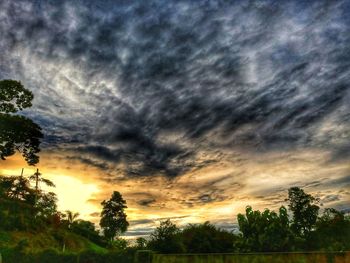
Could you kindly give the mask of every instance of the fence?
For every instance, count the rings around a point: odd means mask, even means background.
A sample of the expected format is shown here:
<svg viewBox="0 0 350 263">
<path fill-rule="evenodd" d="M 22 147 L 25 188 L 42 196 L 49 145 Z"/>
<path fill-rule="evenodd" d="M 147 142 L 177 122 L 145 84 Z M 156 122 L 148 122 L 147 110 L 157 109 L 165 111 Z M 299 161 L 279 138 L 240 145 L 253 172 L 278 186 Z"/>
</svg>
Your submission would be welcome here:
<svg viewBox="0 0 350 263">
<path fill-rule="evenodd" d="M 282 253 L 238 254 L 152 254 L 152 252 L 148 252 L 149 256 L 147 256 L 147 252 L 145 250 L 140 254 L 136 254 L 135 262 L 140 263 L 350 263 L 350 252 L 328 252 L 292 253 Z"/>
</svg>

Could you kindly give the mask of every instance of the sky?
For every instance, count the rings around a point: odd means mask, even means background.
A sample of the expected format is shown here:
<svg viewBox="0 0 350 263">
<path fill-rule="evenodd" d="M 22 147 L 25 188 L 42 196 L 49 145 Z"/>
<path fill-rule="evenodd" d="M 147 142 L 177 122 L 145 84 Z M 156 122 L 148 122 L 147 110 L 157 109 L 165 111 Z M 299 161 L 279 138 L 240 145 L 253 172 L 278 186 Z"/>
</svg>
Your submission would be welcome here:
<svg viewBox="0 0 350 263">
<path fill-rule="evenodd" d="M 40 162 L 37 166 L 45 176 L 55 182 L 59 209 L 79 211 L 80 217 L 98 223 L 102 200 L 108 199 L 114 191 L 119 191 L 127 201 L 130 226 L 127 236 L 131 237 L 149 234 L 160 221 L 169 218 L 179 225 L 209 221 L 225 229 L 233 229 L 237 223 L 236 217 L 249 204 L 255 209 L 276 209 L 285 203 L 288 187 L 297 186 L 321 199 L 322 207 L 333 207 L 345 211 L 350 211 L 350 45 L 350 2 L 345 0 L 270 1 L 180 0 L 119 1 L 65 0 L 1 0 L 0 5 L 0 79 L 16 79 L 34 93 L 33 106 L 21 113 L 31 118 L 41 126 L 45 135 L 41 145 Z M 24 175 L 33 174 L 35 167 L 27 167 L 19 154 L 0 162 L 0 175 L 18 175 L 24 166 Z"/>
</svg>

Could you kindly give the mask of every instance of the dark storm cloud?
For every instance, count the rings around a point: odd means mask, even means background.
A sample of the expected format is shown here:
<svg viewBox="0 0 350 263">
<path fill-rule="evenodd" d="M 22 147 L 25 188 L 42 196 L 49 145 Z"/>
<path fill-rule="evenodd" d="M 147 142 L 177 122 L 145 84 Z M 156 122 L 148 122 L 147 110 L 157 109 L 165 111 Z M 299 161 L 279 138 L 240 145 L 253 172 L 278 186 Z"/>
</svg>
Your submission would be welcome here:
<svg viewBox="0 0 350 263">
<path fill-rule="evenodd" d="M 156 200 L 152 198 L 153 199 L 143 199 L 139 201 L 138 202 L 139 205 L 144 206 L 149 206 L 154 203 L 156 202 Z"/>
<path fill-rule="evenodd" d="M 344 144 L 349 137 L 349 112 L 350 54 L 349 1 L 292 1 L 285 3 L 274 1 L 109 1 L 35 1 L 1 1 L 0 29 L 2 33 L 0 48 L 5 51 L 0 56 L 0 77 L 19 78 L 33 89 L 38 102 L 30 114 L 46 129 L 47 142 L 69 143 L 80 153 L 85 154 L 83 161 L 96 166 L 106 163 L 124 163 L 127 175 L 142 176 L 160 173 L 173 177 L 199 165 L 198 151 L 216 151 L 239 148 L 265 151 L 297 147 L 326 147 L 334 151 L 334 159 L 344 158 L 349 148 Z M 335 128 L 329 132 L 322 132 L 321 125 L 328 124 L 330 117 Z M 31 57 L 36 57 L 36 65 L 30 65 Z M 95 157 L 103 160 L 96 163 Z M 53 65 L 51 69 L 44 65 Z"/>
</svg>

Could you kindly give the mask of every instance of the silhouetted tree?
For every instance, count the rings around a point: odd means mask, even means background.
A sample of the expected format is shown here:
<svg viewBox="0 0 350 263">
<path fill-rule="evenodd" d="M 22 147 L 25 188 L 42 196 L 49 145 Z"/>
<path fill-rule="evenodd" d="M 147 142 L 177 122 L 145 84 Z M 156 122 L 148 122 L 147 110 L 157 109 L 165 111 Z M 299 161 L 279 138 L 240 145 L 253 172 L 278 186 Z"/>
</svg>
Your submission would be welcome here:
<svg viewBox="0 0 350 263">
<path fill-rule="evenodd" d="M 136 240 L 136 248 L 142 250 L 140 249 L 145 249 L 147 245 L 147 241 L 146 239 L 142 237 L 138 237 Z"/>
<path fill-rule="evenodd" d="M 233 245 L 236 238 L 234 234 L 217 228 L 213 225 L 208 222 L 201 224 L 191 224 L 184 228 L 181 233 L 181 237 L 187 253 L 225 253 L 233 251 Z"/>
<path fill-rule="evenodd" d="M 39 173 L 39 169 L 37 169 L 35 173 L 29 177 L 29 180 L 35 182 L 35 203 L 36 203 L 38 198 L 39 192 L 40 186 L 39 188 L 39 183 L 43 183 L 48 186 L 51 187 L 55 187 L 55 184 L 51 181 L 45 178 L 43 178 L 41 173 Z"/>
<path fill-rule="evenodd" d="M 116 191 L 114 191 L 109 201 L 105 200 L 101 203 L 103 207 L 101 214 L 100 226 L 101 226 L 104 235 L 107 240 L 113 241 L 115 237 L 122 233 L 126 231 L 129 225 L 126 219 L 127 216 L 123 210 L 127 208 L 126 202 L 122 197 L 120 193 Z"/>
<path fill-rule="evenodd" d="M 290 250 L 293 240 L 293 235 L 289 227 L 289 222 L 287 210 L 283 205 L 279 210 L 279 214 L 266 208 L 263 212 L 257 210 L 255 211 L 249 206 L 247 206 L 245 215 L 239 214 L 238 219 L 239 228 L 242 233 L 241 243 L 239 245 L 243 251 L 249 252 L 250 251 L 285 251 Z"/>
<path fill-rule="evenodd" d="M 2 80 L 0 83 L 0 158 L 4 160 L 9 156 L 13 155 L 16 150 L 20 152 L 29 165 L 36 165 L 39 161 L 38 153 L 39 151 L 40 140 L 43 136 L 41 129 L 38 125 L 28 118 L 23 116 L 14 114 L 24 109 L 32 106 L 31 102 L 33 98 L 33 94 L 29 90 L 25 89 L 20 82 L 12 80 Z"/>
<path fill-rule="evenodd" d="M 34 200 L 35 194 L 34 190 L 30 187 L 30 183 L 28 179 L 22 176 L 3 176 L 1 177 L 0 178 L 0 183 L 1 195 L 7 198 L 24 201 L 30 203 L 34 206 Z"/>
<path fill-rule="evenodd" d="M 332 208 L 326 208 L 323 213 L 321 217 L 318 218 L 315 229 L 311 234 L 307 241 L 309 250 L 318 250 L 341 251 L 346 251 L 350 249 L 350 217 L 343 215 L 345 214 Z"/>
<path fill-rule="evenodd" d="M 69 210 L 66 210 L 66 216 L 68 224 L 68 228 L 72 227 L 71 226 L 75 221 L 78 217 L 79 215 L 80 214 L 76 212 L 76 213 L 73 212 Z"/>
<path fill-rule="evenodd" d="M 54 215 L 57 211 L 57 201 L 58 201 L 55 193 L 51 192 L 46 193 L 39 191 L 39 192 L 36 196 L 35 207 L 38 211 L 38 215 L 46 217 Z"/>
<path fill-rule="evenodd" d="M 316 223 L 318 215 L 319 210 L 319 206 L 315 205 L 320 201 L 318 199 L 309 194 L 306 194 L 303 189 L 297 187 L 293 187 L 288 190 L 288 197 L 287 201 L 289 201 L 289 208 L 293 214 L 293 218 L 291 228 L 297 236 L 306 237 L 314 227 Z"/>
<path fill-rule="evenodd" d="M 4 226 L 8 229 L 20 229 L 25 230 L 29 228 L 32 229 L 39 229 L 43 227 L 45 222 L 52 215 L 56 213 L 56 205 L 57 199 L 55 194 L 50 192 L 48 193 L 41 191 L 37 192 L 32 188 L 28 179 L 22 176 L 11 176 L 13 177 L 0 176 L 0 209 L 2 213 L 0 216 L 2 221 L 7 222 Z M 35 202 L 35 197 L 37 197 L 37 202 Z"/>
<path fill-rule="evenodd" d="M 151 233 L 151 238 L 148 244 L 151 249 L 158 252 L 165 253 L 180 253 L 185 252 L 185 249 L 181 239 L 180 233 L 180 229 L 173 223 L 169 219 L 161 222 L 159 228 L 158 226 L 152 234 Z"/>
</svg>

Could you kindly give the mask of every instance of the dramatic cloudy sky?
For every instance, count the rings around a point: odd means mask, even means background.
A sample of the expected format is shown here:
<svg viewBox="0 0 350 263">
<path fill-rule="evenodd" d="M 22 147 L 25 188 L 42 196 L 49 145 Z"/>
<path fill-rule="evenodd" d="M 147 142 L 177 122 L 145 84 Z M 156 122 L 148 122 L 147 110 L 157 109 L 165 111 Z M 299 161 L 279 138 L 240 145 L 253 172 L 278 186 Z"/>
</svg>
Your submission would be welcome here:
<svg viewBox="0 0 350 263">
<path fill-rule="evenodd" d="M 235 223 L 237 214 L 250 204 L 255 208 L 275 208 L 283 204 L 288 187 L 299 186 L 321 198 L 323 205 L 349 211 L 350 202 L 350 1 L 325 0 L 289 1 L 226 1 L 222 0 L 190 1 L 159 1 L 17 0 L 0 0 L 0 79 L 18 79 L 35 94 L 34 106 L 23 113 L 41 125 L 45 134 L 39 167 L 45 175 L 55 181 L 61 209 L 80 210 L 82 217 L 98 222 L 99 204 L 115 190 L 120 191 L 128 203 L 128 217 L 131 222 L 130 236 L 147 234 L 161 218 L 171 218 L 179 224 L 209 220 L 229 229 Z M 0 164 L 1 174 L 17 174 L 24 163 L 18 155 Z M 30 174 L 32 170 L 26 168 L 25 173 Z"/>
</svg>

